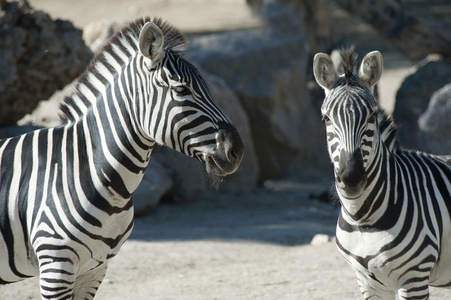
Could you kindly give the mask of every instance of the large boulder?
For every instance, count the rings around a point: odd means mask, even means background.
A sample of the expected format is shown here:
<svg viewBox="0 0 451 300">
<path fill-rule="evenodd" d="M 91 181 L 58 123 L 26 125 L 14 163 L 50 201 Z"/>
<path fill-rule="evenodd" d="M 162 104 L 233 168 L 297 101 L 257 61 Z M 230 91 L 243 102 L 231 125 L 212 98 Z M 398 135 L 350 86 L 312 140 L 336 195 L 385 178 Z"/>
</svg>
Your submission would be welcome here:
<svg viewBox="0 0 451 300">
<path fill-rule="evenodd" d="M 135 216 L 141 216 L 145 214 L 149 211 L 157 207 L 161 200 L 164 195 L 170 190 L 173 185 L 173 182 L 166 169 L 162 165 L 155 161 L 152 161 L 149 165 L 148 169 L 145 174 L 140 184 L 136 190 L 133 196 L 134 212 Z"/>
<path fill-rule="evenodd" d="M 287 24 L 269 25 L 263 28 L 217 34 L 199 37 L 192 41 L 186 56 L 207 71 L 224 79 L 237 95 L 249 118 L 252 135 L 260 170 L 259 183 L 271 178 L 324 176 L 331 171 L 325 145 L 324 127 L 320 122 L 320 112 L 314 102 L 321 102 L 321 99 L 312 99 L 307 85 L 308 79 L 306 74 L 311 68 L 311 61 L 305 50 L 306 43 L 301 24 L 297 23 L 291 27 Z M 290 20 L 283 16 L 278 19 Z"/>
<path fill-rule="evenodd" d="M 418 120 L 418 125 L 420 130 L 418 134 L 418 140 L 423 146 L 423 150 L 435 154 L 451 154 L 451 106 L 451 82 L 434 93 L 431 98 L 426 111 L 422 114 Z"/>
<path fill-rule="evenodd" d="M 26 0 L 12 2 L 2 1 L 0 7 L 0 107 L 0 125 L 13 124 L 26 114 L 32 111 L 40 100 L 46 99 L 57 90 L 62 88 L 84 71 L 92 56 L 91 51 L 86 47 L 82 38 L 82 31 L 74 27 L 70 21 L 53 20 L 44 12 L 34 10 Z"/>
<path fill-rule="evenodd" d="M 419 129 L 417 122 L 418 118 L 426 109 L 433 93 L 451 81 L 451 62 L 445 60 L 437 59 L 430 57 L 418 65 L 413 73 L 405 79 L 397 93 L 394 113 L 395 121 L 400 126 L 399 131 L 399 136 L 400 142 L 403 147 L 421 150 L 426 150 L 424 143 L 419 142 L 417 138 Z"/>
<path fill-rule="evenodd" d="M 105 19 L 101 19 L 91 23 L 87 25 L 83 28 L 83 38 L 86 44 L 94 53 L 100 50 L 114 33 L 118 31 L 122 28 L 123 24 Z"/>
</svg>

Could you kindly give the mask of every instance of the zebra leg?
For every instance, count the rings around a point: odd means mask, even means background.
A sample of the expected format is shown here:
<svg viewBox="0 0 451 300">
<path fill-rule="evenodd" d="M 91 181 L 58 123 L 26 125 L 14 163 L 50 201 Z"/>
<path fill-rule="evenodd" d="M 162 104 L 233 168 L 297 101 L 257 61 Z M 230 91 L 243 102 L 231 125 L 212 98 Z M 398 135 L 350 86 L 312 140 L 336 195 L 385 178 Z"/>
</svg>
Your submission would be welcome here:
<svg viewBox="0 0 451 300">
<path fill-rule="evenodd" d="M 386 300 L 391 299 L 395 300 L 396 296 L 395 292 L 383 285 L 379 282 L 372 280 L 368 277 L 364 276 L 358 272 L 356 272 L 357 281 L 362 295 L 364 299 L 369 300 L 383 299 Z"/>
<path fill-rule="evenodd" d="M 421 284 L 417 285 L 411 284 L 410 283 L 408 287 L 401 287 L 398 291 L 398 299 L 401 300 L 407 300 L 411 299 L 420 300 L 425 300 L 429 299 L 429 289 L 428 285 L 425 286 Z"/>
<path fill-rule="evenodd" d="M 104 278 L 107 270 L 107 262 L 88 272 L 77 277 L 75 284 L 74 291 L 74 296 L 73 300 L 93 299 L 96 294 L 98 289 Z"/>
<path fill-rule="evenodd" d="M 53 262 L 46 262 L 40 263 L 40 287 L 41 295 L 42 299 L 72 299 L 74 283 L 76 277 L 73 271 L 73 267 L 72 262 L 65 259 L 61 259 L 61 261 L 53 260 Z"/>
<path fill-rule="evenodd" d="M 40 243 L 38 238 L 34 246 L 39 265 L 40 287 L 41 295 L 42 299 L 72 299 L 74 285 L 79 269 L 80 256 L 73 248 L 66 245 L 62 245 L 43 243 Z"/>
<path fill-rule="evenodd" d="M 94 269 L 89 272 L 77 277 L 75 284 L 74 291 L 74 296 L 73 300 L 93 299 L 96 294 L 98 289 L 104 278 L 107 270 L 107 263 L 105 263 Z"/>
<path fill-rule="evenodd" d="M 93 299 L 106 273 L 107 268 L 107 264 L 103 264 L 87 273 L 77 276 L 73 272 L 67 271 L 71 266 L 60 264 L 59 268 L 54 263 L 52 268 L 46 268 L 41 271 L 40 279 L 41 291 L 41 295 L 42 299 L 60 299 L 83 300 Z"/>
<path fill-rule="evenodd" d="M 429 299 L 429 279 L 431 275 L 431 268 L 427 268 L 428 257 L 419 263 L 415 261 L 414 267 L 411 267 L 409 271 L 404 273 L 398 280 L 398 288 L 397 292 L 399 300 L 406 300 L 410 299 L 421 300 Z M 435 257 L 435 261 L 437 260 Z"/>
</svg>

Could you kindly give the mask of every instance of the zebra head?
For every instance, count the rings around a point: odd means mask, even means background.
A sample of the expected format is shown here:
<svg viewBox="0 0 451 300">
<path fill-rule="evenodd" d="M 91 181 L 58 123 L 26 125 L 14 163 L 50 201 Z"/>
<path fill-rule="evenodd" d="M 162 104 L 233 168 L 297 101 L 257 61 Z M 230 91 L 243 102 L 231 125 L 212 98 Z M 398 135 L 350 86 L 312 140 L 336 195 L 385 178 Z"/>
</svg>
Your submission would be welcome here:
<svg viewBox="0 0 451 300">
<path fill-rule="evenodd" d="M 139 35 L 139 50 L 144 68 L 144 80 L 150 84 L 147 88 L 148 98 L 139 113 L 139 117 L 142 128 L 147 136 L 159 144 L 165 145 L 191 157 L 195 157 L 206 164 L 206 169 L 209 174 L 220 176 L 224 176 L 235 172 L 241 162 L 244 152 L 244 147 L 239 134 L 227 116 L 214 101 L 207 84 L 195 67 L 182 58 L 188 44 L 182 34 L 170 26 L 158 19 L 144 24 Z"/>
<path fill-rule="evenodd" d="M 382 55 L 377 51 L 369 52 L 363 59 L 358 72 L 354 72 L 356 63 L 356 56 L 351 50 L 343 53 L 345 73 L 342 77 L 338 74 L 333 62 L 328 55 L 321 53 L 315 55 L 313 65 L 314 75 L 317 82 L 325 91 L 326 96 L 322 105 L 321 110 L 326 127 L 328 151 L 334 167 L 337 192 L 343 197 L 349 199 L 355 199 L 361 196 L 366 186 L 368 177 L 368 169 L 374 158 L 376 149 L 380 138 L 379 131 L 375 130 L 378 122 L 378 105 L 373 93 L 373 88 L 380 78 L 382 71 Z"/>
</svg>

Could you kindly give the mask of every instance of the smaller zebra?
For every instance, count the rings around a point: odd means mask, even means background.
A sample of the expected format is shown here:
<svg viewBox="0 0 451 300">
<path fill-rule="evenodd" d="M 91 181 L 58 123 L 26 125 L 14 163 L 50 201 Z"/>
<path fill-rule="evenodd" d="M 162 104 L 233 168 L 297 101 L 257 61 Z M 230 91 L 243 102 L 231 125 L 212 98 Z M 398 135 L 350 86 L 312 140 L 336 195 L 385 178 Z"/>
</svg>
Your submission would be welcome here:
<svg viewBox="0 0 451 300">
<path fill-rule="evenodd" d="M 315 79 L 325 92 L 325 98 L 321 110 L 326 127 L 328 151 L 334 168 L 336 190 L 342 206 L 336 229 L 336 241 L 339 251 L 355 271 L 361 293 L 365 299 L 424 299 L 429 299 L 429 286 L 451 287 L 451 168 L 448 157 L 433 155 L 417 151 L 404 150 L 399 146 L 396 124 L 378 105 L 372 90 L 382 75 L 382 55 L 377 51 L 370 52 L 363 59 L 357 72 L 357 58 L 352 49 L 341 52 L 343 56 L 344 75 L 339 75 L 330 57 L 322 52 L 315 55 L 313 65 Z"/>
</svg>

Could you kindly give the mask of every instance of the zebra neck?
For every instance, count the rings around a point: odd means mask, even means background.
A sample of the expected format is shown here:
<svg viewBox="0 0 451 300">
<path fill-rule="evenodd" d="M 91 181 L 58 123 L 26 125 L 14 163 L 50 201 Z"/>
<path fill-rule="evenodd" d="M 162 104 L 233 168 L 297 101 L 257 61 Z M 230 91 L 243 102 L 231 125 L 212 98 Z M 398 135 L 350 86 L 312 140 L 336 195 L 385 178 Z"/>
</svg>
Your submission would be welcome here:
<svg viewBox="0 0 451 300">
<path fill-rule="evenodd" d="M 100 201 L 106 201 L 113 207 L 123 207 L 129 205 L 129 200 L 141 181 L 147 166 L 149 162 L 154 143 L 147 140 L 143 139 L 130 128 L 126 124 L 110 123 L 106 117 L 97 118 L 94 113 L 89 113 L 77 122 L 67 126 L 68 133 L 73 132 L 75 143 L 78 149 L 80 167 L 84 170 L 81 180 L 87 183 L 85 185 L 91 184 L 93 188 L 87 192 L 89 197 L 102 199 Z"/>
<path fill-rule="evenodd" d="M 84 74 L 80 78 L 73 94 L 66 98 L 62 110 L 65 116 L 66 130 L 73 133 L 77 145 L 81 163 L 86 175 L 81 179 L 95 187 L 86 193 L 93 197 L 97 195 L 116 206 L 126 205 L 142 179 L 145 170 L 149 162 L 151 151 L 155 142 L 144 133 L 140 119 L 144 108 L 147 97 L 151 97 L 149 88 L 142 78 L 147 78 L 148 74 L 143 74 L 144 68 L 143 56 L 138 55 L 138 36 L 132 32 L 124 32 L 116 37 L 110 46 L 105 47 L 95 58 Z"/>
<path fill-rule="evenodd" d="M 385 226 L 392 223 L 387 219 L 400 208 L 395 205 L 396 199 L 396 161 L 393 155 L 383 143 L 380 143 L 379 151 L 375 151 L 377 155 L 368 167 L 367 183 L 365 189 L 359 198 L 351 200 L 344 198 L 340 196 L 340 200 L 342 204 L 342 216 L 348 223 L 356 226 L 363 227 L 371 225 L 372 228 L 377 228 L 380 226 Z M 386 209 L 390 206 L 390 211 Z"/>
<path fill-rule="evenodd" d="M 386 229 L 394 226 L 393 221 L 398 219 L 395 215 L 400 213 L 402 201 L 403 194 L 398 191 L 403 188 L 397 185 L 401 184 L 399 178 L 400 173 L 397 158 L 397 153 L 401 152 L 397 134 L 397 127 L 394 123 L 392 118 L 382 110 L 379 110 L 377 114 L 379 127 L 378 132 L 379 139 L 375 145 L 373 160 L 367 168 L 368 172 L 366 187 L 360 198 L 350 201 L 340 196 L 340 200 L 342 204 L 342 212 L 340 219 L 346 223 L 363 229 L 370 225 L 368 228 L 372 228 L 376 230 L 380 228 Z"/>
</svg>

